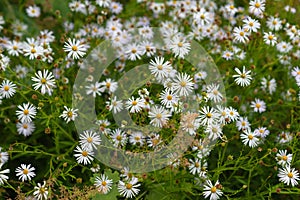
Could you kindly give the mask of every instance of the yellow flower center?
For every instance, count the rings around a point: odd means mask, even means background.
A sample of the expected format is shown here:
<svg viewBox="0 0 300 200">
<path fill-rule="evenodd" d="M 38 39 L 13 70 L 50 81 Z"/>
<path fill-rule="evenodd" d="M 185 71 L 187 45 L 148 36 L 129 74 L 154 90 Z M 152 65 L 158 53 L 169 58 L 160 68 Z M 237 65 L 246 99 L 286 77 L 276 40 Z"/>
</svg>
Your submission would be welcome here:
<svg viewBox="0 0 300 200">
<path fill-rule="evenodd" d="M 269 40 L 273 40 L 274 38 L 274 36 L 273 35 L 269 35 L 268 38 Z"/>
<path fill-rule="evenodd" d="M 128 189 L 128 190 L 132 189 L 132 184 L 128 183 L 126 185 L 126 189 Z"/>
<path fill-rule="evenodd" d="M 244 36 L 244 32 L 240 32 L 240 36 L 244 37 L 242 36 Z"/>
<path fill-rule="evenodd" d="M 293 178 L 293 173 L 289 172 L 291 173 L 288 173 L 288 177 L 291 178 Z"/>
<path fill-rule="evenodd" d="M 7 85 L 4 86 L 4 91 L 7 91 L 11 88 Z"/>
<path fill-rule="evenodd" d="M 45 84 L 47 82 L 45 78 L 42 78 L 41 81 L 42 84 Z"/>
<path fill-rule="evenodd" d="M 255 6 L 257 8 L 258 8 L 262 5 L 260 3 L 256 3 Z"/>
<path fill-rule="evenodd" d="M 17 46 L 13 46 L 13 50 L 17 50 L 19 48 Z"/>
<path fill-rule="evenodd" d="M 108 184 L 104 181 L 102 181 L 102 186 L 106 186 Z"/>
<path fill-rule="evenodd" d="M 260 108 L 261 106 L 261 104 L 257 103 L 256 102 L 256 106 L 255 104 L 256 108 Z"/>
<path fill-rule="evenodd" d="M 31 50 L 31 54 L 32 52 L 33 54 L 37 52 L 36 51 L 33 47 Z"/>
<path fill-rule="evenodd" d="M 93 142 L 93 138 L 92 137 L 88 137 L 87 140 L 88 143 L 92 143 Z"/>
<path fill-rule="evenodd" d="M 40 193 L 43 194 L 44 194 L 46 190 L 45 189 L 44 187 L 41 187 L 39 190 Z"/>
<path fill-rule="evenodd" d="M 28 125 L 27 124 L 23 124 L 23 128 L 26 129 L 28 128 Z"/>
<path fill-rule="evenodd" d="M 140 139 L 139 135 L 138 137 L 137 135 L 135 138 L 136 141 L 139 141 Z"/>
<path fill-rule="evenodd" d="M 29 172 L 29 170 L 28 169 L 24 169 L 23 172 L 23 174 L 27 175 Z"/>
<path fill-rule="evenodd" d="M 188 84 L 184 81 L 183 81 L 179 84 L 183 87 L 184 87 Z"/>
<path fill-rule="evenodd" d="M 182 41 L 181 43 L 180 41 L 178 44 L 178 47 L 182 47 L 183 45 Z"/>
<path fill-rule="evenodd" d="M 29 110 L 26 109 L 23 111 L 24 115 L 28 115 L 29 114 Z"/>
<path fill-rule="evenodd" d="M 249 22 L 249 26 L 252 26 L 250 27 L 254 26 L 254 23 L 253 22 Z"/>
<path fill-rule="evenodd" d="M 132 105 L 135 106 L 137 105 L 137 101 L 132 101 Z"/>
<path fill-rule="evenodd" d="M 67 115 L 70 119 L 73 115 L 73 114 L 70 110 L 67 114 Z"/>
<path fill-rule="evenodd" d="M 158 113 L 157 115 L 156 113 L 156 118 L 159 119 L 163 118 L 162 117 L 162 114 Z"/>
<path fill-rule="evenodd" d="M 75 51 L 79 50 L 78 49 L 78 47 L 76 46 L 72 46 L 72 50 Z"/>
<path fill-rule="evenodd" d="M 110 88 L 111 84 L 112 83 L 107 82 L 106 85 L 107 88 Z"/>
<path fill-rule="evenodd" d="M 200 163 L 198 162 L 196 162 L 195 165 L 196 168 L 200 167 Z"/>
<path fill-rule="evenodd" d="M 285 161 L 287 161 L 288 157 L 285 155 L 281 157 L 283 158 L 282 159 Z"/>
<path fill-rule="evenodd" d="M 214 185 L 211 189 L 211 193 L 216 193 L 217 189 Z"/>
<path fill-rule="evenodd" d="M 240 76 L 242 77 L 240 78 L 245 78 L 246 76 L 245 72 L 244 74 L 243 72 Z"/>
<path fill-rule="evenodd" d="M 208 118 L 211 118 L 212 116 L 212 114 L 210 112 L 206 114 L 207 119 Z"/>
<path fill-rule="evenodd" d="M 119 135 L 115 138 L 119 141 L 121 141 L 122 137 Z"/>
<path fill-rule="evenodd" d="M 82 156 L 86 157 L 88 154 L 88 152 L 87 151 L 83 151 L 82 154 Z"/>
<path fill-rule="evenodd" d="M 161 65 L 157 65 L 157 69 L 160 70 L 164 69 L 163 68 L 163 66 Z"/>
<path fill-rule="evenodd" d="M 132 53 L 136 53 L 138 51 L 136 49 L 132 49 L 131 51 Z"/>
<path fill-rule="evenodd" d="M 168 95 L 167 98 L 167 100 L 170 100 L 168 101 L 172 100 L 172 96 L 170 95 Z"/>
<path fill-rule="evenodd" d="M 248 137 L 249 140 L 252 140 L 254 138 L 252 134 L 249 134 Z"/>
</svg>

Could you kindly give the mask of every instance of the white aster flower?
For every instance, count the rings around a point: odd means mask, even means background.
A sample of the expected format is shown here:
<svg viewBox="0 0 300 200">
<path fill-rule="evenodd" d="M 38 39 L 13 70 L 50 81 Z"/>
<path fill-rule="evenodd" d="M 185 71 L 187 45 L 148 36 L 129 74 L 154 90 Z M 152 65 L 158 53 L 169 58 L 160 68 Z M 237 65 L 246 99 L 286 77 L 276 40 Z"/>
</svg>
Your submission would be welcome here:
<svg viewBox="0 0 300 200">
<path fill-rule="evenodd" d="M 243 66 L 243 70 L 241 72 L 240 69 L 236 68 L 235 67 L 235 71 L 239 74 L 235 75 L 232 76 L 235 78 L 236 85 L 237 84 L 243 87 L 246 86 L 250 85 L 252 78 L 250 74 L 251 73 L 250 69 L 249 71 L 246 71 L 245 66 Z"/>
<path fill-rule="evenodd" d="M 41 88 L 41 94 L 43 94 L 47 93 L 50 95 L 52 94 L 53 88 L 55 88 L 56 87 L 54 77 L 52 72 L 48 72 L 50 71 L 44 69 L 43 72 L 40 69 L 36 74 L 35 72 L 35 77 L 31 77 L 32 81 L 37 82 L 33 84 L 34 89 L 37 90 L 40 88 Z"/>
<path fill-rule="evenodd" d="M 223 192 L 219 189 L 219 185 L 220 185 L 219 181 L 217 180 L 215 184 L 213 185 L 211 181 L 209 180 L 207 180 L 205 186 L 204 184 L 204 189 L 203 196 L 206 198 L 210 197 L 208 198 L 211 200 L 216 200 L 220 198 L 221 195 L 222 197 Z"/>
<path fill-rule="evenodd" d="M 299 176 L 299 172 L 294 168 L 291 168 L 290 165 L 286 165 L 286 166 L 280 169 L 278 174 L 279 180 L 280 181 L 288 185 L 290 185 L 291 183 L 292 187 L 298 185 L 298 181 L 300 180 Z"/>
<path fill-rule="evenodd" d="M 22 182 L 29 180 L 29 181 L 35 176 L 37 175 L 34 172 L 35 168 L 30 166 L 32 165 L 31 164 L 27 165 L 25 164 L 21 164 L 21 167 L 19 167 L 15 170 L 16 174 L 19 178 L 19 180 L 22 180 Z"/>
</svg>

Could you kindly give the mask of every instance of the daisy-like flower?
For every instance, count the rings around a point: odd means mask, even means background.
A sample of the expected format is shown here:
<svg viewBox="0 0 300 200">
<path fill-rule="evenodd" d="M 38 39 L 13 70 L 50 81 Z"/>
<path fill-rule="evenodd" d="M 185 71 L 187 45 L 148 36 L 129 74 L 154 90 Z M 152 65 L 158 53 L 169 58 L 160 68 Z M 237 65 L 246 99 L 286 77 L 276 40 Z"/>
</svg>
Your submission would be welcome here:
<svg viewBox="0 0 300 200">
<path fill-rule="evenodd" d="M 189 42 L 187 42 L 185 38 L 181 36 L 177 35 L 175 35 L 171 40 L 170 48 L 175 55 L 175 57 L 183 58 L 189 53 L 191 46 Z"/>
<path fill-rule="evenodd" d="M 88 95 L 92 94 L 92 95 L 95 99 L 96 95 L 102 96 L 101 95 L 101 94 L 104 90 L 101 88 L 101 84 L 98 82 L 96 82 L 91 84 L 87 86 L 84 87 L 88 90 L 86 90 L 86 94 Z"/>
<path fill-rule="evenodd" d="M 169 88 L 168 88 L 164 90 L 160 95 L 161 104 L 165 106 L 167 108 L 173 107 L 171 106 L 178 103 L 178 97 L 175 93 L 174 91 Z"/>
<path fill-rule="evenodd" d="M 199 158 L 195 158 L 195 160 L 189 159 L 190 164 L 188 168 L 189 168 L 191 174 L 195 175 L 196 174 L 200 175 L 199 174 L 204 170 L 201 168 L 205 168 L 207 167 L 207 163 L 206 162 L 203 164 L 202 164 L 200 159 Z"/>
<path fill-rule="evenodd" d="M 115 95 L 114 97 L 109 99 L 111 101 L 107 101 L 106 103 L 109 108 L 109 111 L 111 111 L 115 114 L 119 112 L 123 109 L 123 104 L 121 100 L 117 100 L 117 98 Z"/>
<path fill-rule="evenodd" d="M 139 192 L 141 190 L 137 188 L 141 185 L 139 184 L 138 183 L 138 179 L 136 177 L 132 177 L 131 179 L 124 182 L 120 180 L 118 184 L 118 190 L 123 197 L 130 198 L 135 197 Z"/>
<path fill-rule="evenodd" d="M 113 141 L 114 146 L 117 147 L 126 145 L 127 139 L 126 134 L 120 129 L 116 129 L 111 132 L 111 137 Z"/>
<path fill-rule="evenodd" d="M 207 92 L 207 96 L 208 100 L 211 100 L 216 103 L 219 102 L 221 102 L 223 98 L 223 97 L 219 90 L 220 85 L 218 84 L 209 84 L 211 85 L 207 85 L 206 88 Z"/>
<path fill-rule="evenodd" d="M 243 28 L 245 30 L 247 30 L 247 32 L 257 32 L 258 30 L 259 28 L 260 30 L 260 25 L 259 21 L 248 16 L 248 17 L 243 20 L 244 23 Z"/>
<path fill-rule="evenodd" d="M 277 162 L 277 164 L 281 165 L 283 167 L 287 165 L 291 165 L 290 164 L 292 160 L 292 154 L 287 154 L 287 150 L 279 150 L 279 153 L 276 154 L 276 158 L 275 158 Z"/>
<path fill-rule="evenodd" d="M 215 140 L 222 137 L 223 131 L 222 133 L 222 129 L 220 125 L 221 124 L 215 123 L 212 123 L 208 124 L 208 125 L 205 131 L 205 133 L 209 134 L 208 135 L 208 138 L 211 140 Z"/>
<path fill-rule="evenodd" d="M 129 142 L 134 145 L 141 146 L 143 146 L 145 137 L 144 137 L 143 133 L 139 131 L 136 131 L 132 133 L 131 134 L 129 137 Z"/>
<path fill-rule="evenodd" d="M 237 42 L 245 43 L 249 41 L 248 35 L 248 31 L 247 33 L 242 27 L 235 27 L 233 31 L 234 41 L 239 41 Z"/>
<path fill-rule="evenodd" d="M 292 187 L 298 185 L 298 181 L 300 180 L 299 176 L 299 172 L 294 168 L 291 168 L 290 165 L 286 165 L 286 166 L 280 169 L 278 174 L 279 180 L 280 181 L 288 185 L 290 185 L 291 183 Z"/>
<path fill-rule="evenodd" d="M 0 147 L 0 166 L 2 163 L 2 165 L 6 163 L 8 161 L 9 157 L 8 153 L 6 151 L 2 151 L 2 147 Z"/>
<path fill-rule="evenodd" d="M 273 46 L 277 44 L 277 37 L 271 32 L 264 32 L 264 34 L 263 38 L 265 43 L 269 45 Z"/>
<path fill-rule="evenodd" d="M 0 172 L 0 186 L 4 184 L 9 178 L 7 175 L 4 175 L 10 173 L 10 169 L 6 169 L 1 171 Z M 0 163 L 0 170 L 2 167 L 3 165 L 4 164 Z"/>
<path fill-rule="evenodd" d="M 293 68 L 291 73 L 293 77 L 295 77 L 296 80 L 300 80 L 300 68 L 297 66 Z"/>
<path fill-rule="evenodd" d="M 162 127 L 166 124 L 169 118 L 170 117 L 172 116 L 169 111 L 164 109 L 163 107 L 159 106 L 154 106 L 153 108 L 152 106 L 149 112 L 149 118 L 151 118 L 150 124 L 154 125 L 153 126 L 161 128 Z"/>
<path fill-rule="evenodd" d="M 63 112 L 59 117 L 65 118 L 64 119 L 66 122 L 67 123 L 71 122 L 69 121 L 74 121 L 75 119 L 78 115 L 77 113 L 78 109 L 69 108 L 66 106 L 64 106 L 64 110 L 65 109 Z"/>
<path fill-rule="evenodd" d="M 31 164 L 27 165 L 25 164 L 21 164 L 21 167 L 19 167 L 15 170 L 16 174 L 19 178 L 19 180 L 22 180 L 22 182 L 29 180 L 29 181 L 35 176 L 37 175 L 34 173 L 35 169 L 34 167 L 31 167 Z"/>
<path fill-rule="evenodd" d="M 24 105 L 19 105 L 18 108 L 19 110 L 16 111 L 16 114 L 18 118 L 21 122 L 22 123 L 26 122 L 30 122 L 35 118 L 36 114 L 36 107 L 28 102 L 27 104 L 25 103 L 22 104 Z"/>
<path fill-rule="evenodd" d="M 113 93 L 117 90 L 118 86 L 118 83 L 115 81 L 109 78 L 99 84 L 102 86 L 102 90 L 105 91 L 106 89 L 109 93 Z"/>
<path fill-rule="evenodd" d="M 131 44 L 128 44 L 125 49 L 125 54 L 129 60 L 133 61 L 141 59 L 141 56 L 143 52 L 142 48 L 137 44 L 135 43 Z"/>
<path fill-rule="evenodd" d="M 250 85 L 252 78 L 250 74 L 252 70 L 246 71 L 245 66 L 243 66 L 243 70 L 241 72 L 240 69 L 236 68 L 235 67 L 235 71 L 239 74 L 235 75 L 233 75 L 233 79 L 234 77 L 235 79 L 236 84 L 237 84 L 243 87 L 246 86 Z"/>
<path fill-rule="evenodd" d="M 203 8 L 201 8 L 199 12 L 195 12 L 193 15 L 193 18 L 195 22 L 199 25 L 203 26 L 211 23 L 212 15 L 211 17 L 209 12 L 208 12 Z"/>
<path fill-rule="evenodd" d="M 79 139 L 80 139 L 79 143 L 84 150 L 88 149 L 92 150 L 93 148 L 96 149 L 98 144 L 99 146 L 101 142 L 100 135 L 98 133 L 91 131 L 82 131 L 84 132 L 80 134 Z"/>
<path fill-rule="evenodd" d="M 90 149 L 84 149 L 79 146 L 76 146 L 76 149 L 73 151 L 75 152 L 74 156 L 79 164 L 83 163 L 83 165 L 86 165 L 91 163 L 91 161 L 93 161 L 94 152 Z"/>
<path fill-rule="evenodd" d="M 254 108 L 254 112 L 258 112 L 261 113 L 266 111 L 266 106 L 265 102 L 259 99 L 255 98 L 255 99 L 256 100 L 251 102 L 251 107 Z"/>
<path fill-rule="evenodd" d="M 47 92 L 50 96 L 52 93 L 54 87 L 55 89 L 55 82 L 54 77 L 52 72 L 48 72 L 50 71 L 44 69 L 43 72 L 39 70 L 36 74 L 35 72 L 35 77 L 31 77 L 32 81 L 37 82 L 33 84 L 34 89 L 37 90 L 40 88 L 41 88 L 41 93 L 44 94 Z"/>
<path fill-rule="evenodd" d="M 199 117 L 201 125 L 208 125 L 210 124 L 219 117 L 219 113 L 212 107 L 210 108 L 209 106 L 205 106 L 201 108 Z"/>
<path fill-rule="evenodd" d="M 39 7 L 35 5 L 31 6 L 28 6 L 30 7 L 26 8 L 27 15 L 30 17 L 39 17 L 41 13 L 41 11 Z"/>
<path fill-rule="evenodd" d="M 239 118 L 236 122 L 236 126 L 240 132 L 241 129 L 243 131 L 250 128 L 251 124 L 249 122 L 247 117 L 239 117 Z"/>
<path fill-rule="evenodd" d="M 0 96 L 4 97 L 5 98 L 10 98 L 15 94 L 16 90 L 16 85 L 12 82 L 8 80 L 3 80 L 3 81 L 0 86 Z"/>
<path fill-rule="evenodd" d="M 68 58 L 79 59 L 79 58 L 84 56 L 85 55 L 87 50 L 87 46 L 83 44 L 78 40 L 69 38 L 67 42 L 65 42 L 64 48 L 63 48 L 65 52 L 68 52 Z"/>
<path fill-rule="evenodd" d="M 18 41 L 14 40 L 12 41 L 8 41 L 6 45 L 5 43 L 5 46 L 7 50 L 9 55 L 16 56 L 20 56 L 18 55 L 22 53 L 22 43 Z"/>
<path fill-rule="evenodd" d="M 247 145 L 252 148 L 257 146 L 258 144 L 259 139 L 258 138 L 256 134 L 252 133 L 253 132 L 249 129 L 248 129 L 244 131 L 243 132 L 240 136 L 240 139 L 241 137 L 243 143 L 245 144 L 243 145 Z"/>
<path fill-rule="evenodd" d="M 220 195 L 221 197 L 223 193 L 220 189 L 220 184 L 218 180 L 216 182 L 213 186 L 212 182 L 209 180 L 207 180 L 205 185 L 204 186 L 204 190 L 203 194 L 204 198 L 208 198 L 209 196 L 210 200 L 216 200 L 220 198 Z"/>
<path fill-rule="evenodd" d="M 264 127 L 260 127 L 256 129 L 255 128 L 254 132 L 256 135 L 264 138 L 268 135 L 269 135 L 270 131 L 266 129 L 268 128 Z"/>
<path fill-rule="evenodd" d="M 179 73 L 181 74 L 177 74 L 175 79 L 174 80 L 174 91 L 180 96 L 188 96 L 193 91 L 194 87 L 194 82 L 193 84 L 192 79 L 189 74 L 183 73 Z"/>
<path fill-rule="evenodd" d="M 233 54 L 234 56 L 233 52 L 227 50 L 223 52 L 222 57 L 223 58 L 226 60 L 232 60 L 233 58 Z"/>
<path fill-rule="evenodd" d="M 261 83 L 261 87 L 264 91 L 269 90 L 267 91 L 271 94 L 276 91 L 277 83 L 276 85 L 276 81 L 273 77 L 271 80 L 269 76 L 268 79 L 264 77 L 263 76 Z"/>
<path fill-rule="evenodd" d="M 162 141 L 160 135 L 158 134 L 151 133 L 150 136 L 148 136 L 146 140 L 147 142 L 148 147 L 151 147 L 155 149 L 156 148 L 160 145 L 161 145 Z"/>
<path fill-rule="evenodd" d="M 149 70 L 150 68 L 151 74 L 153 74 L 158 81 L 161 81 L 167 78 L 169 73 L 172 69 L 171 63 L 168 61 L 164 62 L 164 57 L 158 57 L 158 56 L 154 58 L 156 59 L 150 61 Z"/>
<path fill-rule="evenodd" d="M 24 56 L 28 56 L 30 60 L 37 59 L 41 59 L 43 57 L 44 53 L 44 48 L 41 46 L 33 44 L 29 44 L 27 43 L 23 46 Z"/>
<path fill-rule="evenodd" d="M 144 100 L 140 98 L 136 98 L 136 99 L 133 97 L 132 97 L 126 101 L 126 109 L 130 110 L 130 113 L 137 113 L 141 111 L 144 103 Z"/>
<path fill-rule="evenodd" d="M 35 126 L 33 122 L 22 122 L 24 123 L 18 122 L 16 125 L 18 133 L 24 135 L 26 137 L 32 134 L 35 129 Z"/>
<path fill-rule="evenodd" d="M 277 136 L 278 143 L 279 142 L 281 144 L 287 143 L 293 140 L 293 135 L 289 132 L 283 132 L 281 133 Z"/>
<path fill-rule="evenodd" d="M 34 187 L 35 190 L 33 194 L 37 200 L 43 200 L 48 198 L 48 193 L 46 185 L 46 181 L 43 181 L 43 184 L 39 183 L 38 182 L 37 186 Z"/>
<path fill-rule="evenodd" d="M 254 14 L 254 15 L 259 17 L 260 16 L 262 15 L 265 9 L 265 0 L 252 0 L 251 2 L 250 0 L 249 6 L 250 4 L 249 8 L 249 12 Z"/>
<path fill-rule="evenodd" d="M 279 31 L 282 27 L 282 21 L 280 19 L 273 16 L 270 16 L 267 21 L 266 24 L 267 22 L 267 27 L 272 30 L 277 31 Z"/>
<path fill-rule="evenodd" d="M 112 188 L 113 181 L 111 180 L 113 179 L 108 179 L 108 178 L 105 174 L 101 174 L 101 175 L 96 177 L 95 179 L 95 183 L 94 184 L 97 188 L 99 192 L 103 194 L 107 194 Z"/>
</svg>

